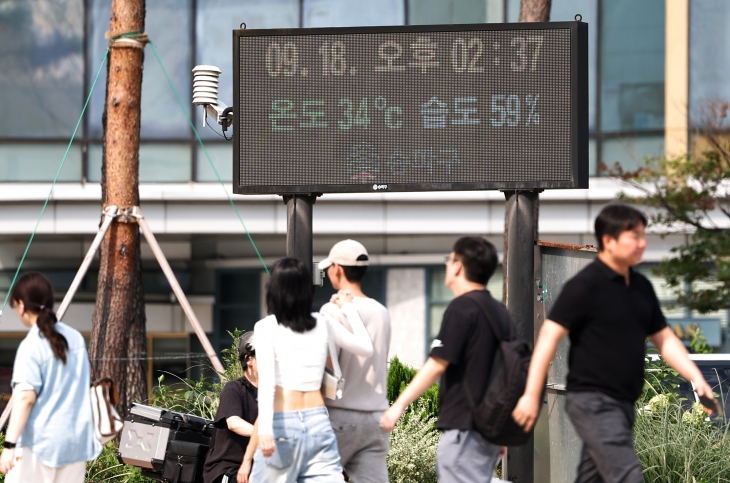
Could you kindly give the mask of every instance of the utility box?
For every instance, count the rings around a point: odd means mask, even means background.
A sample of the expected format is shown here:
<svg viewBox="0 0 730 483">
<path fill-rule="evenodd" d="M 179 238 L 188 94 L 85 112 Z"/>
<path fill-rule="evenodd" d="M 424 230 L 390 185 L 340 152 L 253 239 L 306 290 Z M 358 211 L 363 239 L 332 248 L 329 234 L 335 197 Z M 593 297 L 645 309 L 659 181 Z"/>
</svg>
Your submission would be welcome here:
<svg viewBox="0 0 730 483">
<path fill-rule="evenodd" d="M 543 400 L 543 406 L 534 431 L 534 483 L 558 483 L 574 481 L 581 455 L 582 443 L 575 431 L 565 410 L 566 382 L 568 363 L 569 339 L 560 341 L 555 357 L 548 374 L 546 391 Z M 544 321 L 566 282 L 572 278 L 596 257 L 596 249 L 591 246 L 584 246 L 538 241 L 535 247 L 535 266 L 534 273 L 536 286 L 535 315 L 535 340 Z"/>
</svg>

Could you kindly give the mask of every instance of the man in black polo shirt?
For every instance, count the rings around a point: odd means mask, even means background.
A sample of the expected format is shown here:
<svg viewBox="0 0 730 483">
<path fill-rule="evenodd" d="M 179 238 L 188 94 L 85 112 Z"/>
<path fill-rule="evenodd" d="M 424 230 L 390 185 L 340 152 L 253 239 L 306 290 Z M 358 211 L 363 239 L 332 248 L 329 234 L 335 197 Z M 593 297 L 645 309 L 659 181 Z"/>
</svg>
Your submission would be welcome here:
<svg viewBox="0 0 730 483">
<path fill-rule="evenodd" d="M 604 208 L 595 220 L 595 231 L 599 249 L 597 259 L 566 283 L 541 329 L 530 366 L 526 390 L 513 412 L 515 421 L 529 431 L 537 418 L 547 372 L 560 340 L 569 334 L 570 344 L 566 409 L 577 433 L 584 443 L 576 482 L 642 483 L 642 470 L 633 446 L 632 433 L 635 414 L 634 405 L 641 393 L 644 381 L 645 341 L 648 336 L 665 361 L 689 381 L 693 381 L 698 394 L 713 398 L 712 392 L 696 365 L 690 360 L 683 344 L 668 327 L 653 288 L 646 278 L 631 268 L 641 261 L 646 246 L 645 231 L 647 220 L 641 212 L 627 205 L 611 204 Z"/>
<path fill-rule="evenodd" d="M 475 483 L 491 481 L 502 447 L 487 442 L 473 427 L 472 413 L 465 394 L 464 383 L 477 398 L 484 393 L 498 341 L 480 305 L 490 314 L 493 321 L 501 327 L 503 333 L 508 333 L 512 322 L 504 306 L 493 298 L 484 288 L 499 262 L 493 245 L 480 237 L 464 237 L 457 240 L 446 264 L 445 284 L 456 297 L 446 309 L 439 334 L 433 342 L 430 357 L 412 381 L 381 419 L 381 426 L 389 432 L 408 406 L 440 378 L 439 397 L 440 406 L 437 426 L 442 432 L 438 449 L 436 467 L 439 483 Z"/>
</svg>

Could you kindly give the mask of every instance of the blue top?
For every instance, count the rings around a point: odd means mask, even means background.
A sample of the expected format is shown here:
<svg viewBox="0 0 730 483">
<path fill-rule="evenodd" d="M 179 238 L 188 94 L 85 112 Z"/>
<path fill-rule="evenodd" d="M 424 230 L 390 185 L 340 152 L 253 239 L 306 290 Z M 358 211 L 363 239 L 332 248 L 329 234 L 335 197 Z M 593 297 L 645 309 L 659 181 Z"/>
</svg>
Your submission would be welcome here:
<svg viewBox="0 0 730 483">
<path fill-rule="evenodd" d="M 66 365 L 54 356 L 50 343 L 40 332 L 37 325 L 33 326 L 18 348 L 14 364 L 12 386 L 22 383 L 30 384 L 36 392 L 36 400 L 17 445 L 30 448 L 44 465 L 55 468 L 79 462 L 92 460 L 100 454 L 102 447 L 95 434 L 90 396 L 90 367 L 84 339 L 78 331 L 59 321 L 55 329 L 66 338 L 68 345 Z"/>
</svg>

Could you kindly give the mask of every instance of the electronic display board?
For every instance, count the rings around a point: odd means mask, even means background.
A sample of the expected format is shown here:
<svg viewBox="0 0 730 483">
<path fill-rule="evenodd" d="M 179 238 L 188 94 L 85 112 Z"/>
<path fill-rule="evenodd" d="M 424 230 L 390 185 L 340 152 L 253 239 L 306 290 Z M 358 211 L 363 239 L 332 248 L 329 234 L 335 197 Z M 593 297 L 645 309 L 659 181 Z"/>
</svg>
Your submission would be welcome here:
<svg viewBox="0 0 730 483">
<path fill-rule="evenodd" d="M 278 194 L 398 191 L 588 188 L 588 25 L 581 22 L 537 23 L 266 30 L 234 30 L 234 192 L 239 194 L 272 193 Z"/>
</svg>

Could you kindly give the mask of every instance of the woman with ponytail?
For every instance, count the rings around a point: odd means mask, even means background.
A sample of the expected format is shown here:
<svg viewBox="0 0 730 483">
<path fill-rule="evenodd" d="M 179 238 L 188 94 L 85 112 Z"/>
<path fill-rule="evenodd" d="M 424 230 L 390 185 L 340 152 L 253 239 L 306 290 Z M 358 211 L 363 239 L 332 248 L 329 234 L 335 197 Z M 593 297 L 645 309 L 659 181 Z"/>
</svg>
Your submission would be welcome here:
<svg viewBox="0 0 730 483">
<path fill-rule="evenodd" d="M 83 483 L 85 476 L 85 462 L 95 458 L 101 451 L 101 445 L 95 436 L 90 398 L 90 367 L 84 339 L 78 331 L 59 321 L 53 309 L 54 299 L 52 284 L 47 277 L 39 273 L 28 273 L 19 279 L 10 296 L 10 302 L 18 317 L 30 330 L 17 350 L 12 377 L 13 406 L 0 459 L 0 472 L 7 475 L 5 483 Z"/>
</svg>

